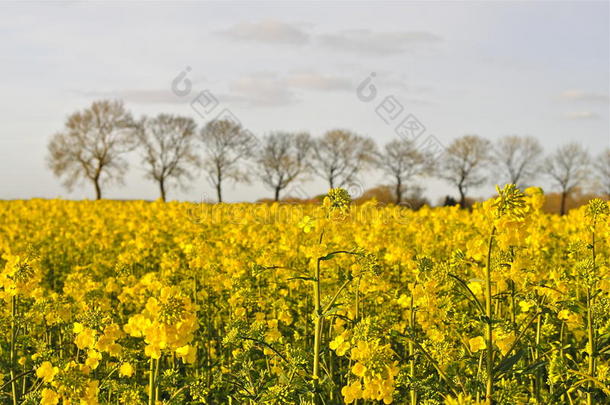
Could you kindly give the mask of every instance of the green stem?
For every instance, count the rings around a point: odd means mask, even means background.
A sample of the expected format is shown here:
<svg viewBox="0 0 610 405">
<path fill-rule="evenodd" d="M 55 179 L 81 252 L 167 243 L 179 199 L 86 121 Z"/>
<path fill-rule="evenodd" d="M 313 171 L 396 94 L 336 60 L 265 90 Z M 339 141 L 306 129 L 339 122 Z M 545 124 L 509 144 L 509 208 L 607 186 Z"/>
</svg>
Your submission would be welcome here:
<svg viewBox="0 0 610 405">
<path fill-rule="evenodd" d="M 10 373 L 11 381 L 12 401 L 13 405 L 17 405 L 18 401 L 17 394 L 17 387 L 15 373 L 16 346 L 16 328 L 17 304 L 17 300 L 16 296 L 11 296 L 11 324 L 10 347 Z"/>
<path fill-rule="evenodd" d="M 586 295 L 587 305 L 587 323 L 588 345 L 588 373 L 591 378 L 595 378 L 595 358 L 596 348 L 594 332 L 592 308 L 593 302 L 592 290 L 595 285 L 596 269 L 596 256 L 595 245 L 596 241 L 595 228 L 595 223 L 594 221 L 592 232 L 592 274 L 591 279 L 588 284 Z M 587 405 L 592 405 L 593 403 L 592 395 L 591 391 L 595 385 L 591 382 L 589 382 L 589 389 L 587 393 Z"/>
<path fill-rule="evenodd" d="M 594 356 L 595 350 L 595 345 L 593 325 L 592 304 L 592 298 L 591 289 L 589 286 L 587 289 L 587 322 L 588 344 L 588 373 L 590 377 L 595 377 L 595 360 Z M 587 394 L 587 405 L 592 405 L 593 402 L 590 390 Z M 593 384 L 589 382 L 589 388 L 592 389 L 593 388 Z"/>
<path fill-rule="evenodd" d="M 409 355 L 409 369 L 411 380 L 411 386 L 410 395 L 411 405 L 417 405 L 417 393 L 413 385 L 415 380 L 415 361 L 414 356 L 415 352 L 413 342 L 409 341 L 408 345 Z M 410 304 L 410 309 L 409 326 L 413 335 L 414 333 L 415 320 L 414 303 L 414 291 L 411 291 Z"/>
<path fill-rule="evenodd" d="M 327 313 L 332 307 L 338 298 L 341 292 L 350 284 L 352 280 L 346 280 L 335 293 L 331 299 L 323 309 L 322 311 L 322 315 L 327 315 Z"/>
<path fill-rule="evenodd" d="M 149 405 L 153 405 L 155 404 L 154 393 L 154 361 L 152 357 L 151 356 L 149 363 L 149 381 L 148 394 L 149 398 L 148 403 Z"/>
<path fill-rule="evenodd" d="M 323 318 L 322 317 L 321 299 L 320 270 L 320 266 L 321 260 L 318 258 L 316 268 L 314 286 L 314 348 L 313 371 L 312 375 L 314 388 L 314 404 L 318 405 L 322 403 L 319 394 L 319 380 L 320 358 L 321 336 Z"/>
<path fill-rule="evenodd" d="M 540 370 L 540 368 L 537 368 L 535 376 L 535 391 L 536 403 L 541 403 L 541 388 L 542 380 Z M 536 332 L 536 336 L 535 340 L 536 344 L 535 353 L 535 362 L 538 362 L 540 357 L 539 352 L 540 339 L 541 329 L 541 319 L 540 315 L 537 319 Z"/>
<path fill-rule="evenodd" d="M 322 337 L 323 321 L 325 314 L 332 306 L 340 294 L 352 280 L 347 280 L 338 290 L 326 306 L 322 309 L 321 302 L 321 262 L 331 255 L 341 254 L 358 255 L 357 253 L 346 251 L 334 251 L 323 257 L 317 259 L 314 281 L 314 353 L 312 377 L 314 388 L 314 404 L 318 405 L 322 403 L 319 393 L 320 363 L 320 353 Z M 320 243 L 322 240 L 323 232 L 320 237 Z"/>
<path fill-rule="evenodd" d="M 516 312 L 515 291 L 515 282 L 511 280 L 511 297 L 510 308 L 511 314 L 510 312 L 511 318 L 511 323 L 513 327 L 513 330 L 517 330 L 516 317 Z"/>
<path fill-rule="evenodd" d="M 3 389 L 14 381 L 27 375 L 35 372 L 35 370 L 27 370 L 29 371 L 25 371 L 16 376 L 12 379 L 6 383 L 1 386 L 0 387 L 0 391 L 3 390 Z"/>
<path fill-rule="evenodd" d="M 155 401 L 158 397 L 159 399 L 159 380 L 158 380 L 160 364 L 160 359 L 162 358 L 160 358 L 155 361 L 155 372 L 154 376 L 155 390 Z"/>
<path fill-rule="evenodd" d="M 476 378 L 478 381 L 481 375 L 481 372 L 483 360 L 483 356 L 484 352 L 482 350 L 480 353 L 477 370 L 476 377 Z M 479 388 L 477 386 L 477 393 L 476 398 L 477 402 L 479 402 L 481 393 Z"/>
<path fill-rule="evenodd" d="M 494 226 L 490 235 L 488 245 L 487 259 L 485 276 L 486 286 L 485 307 L 487 320 L 486 337 L 486 347 L 487 351 L 486 366 L 487 375 L 486 392 L 486 405 L 492 405 L 493 383 L 493 320 L 492 297 L 491 266 L 491 261 L 493 242 L 496 230 L 495 226 Z"/>
<path fill-rule="evenodd" d="M 415 347 L 430 363 L 436 370 L 440 377 L 445 383 L 454 396 L 458 396 L 459 394 L 458 390 L 453 382 L 446 373 L 440 366 L 437 361 L 433 358 L 431 354 L 426 351 L 420 344 L 411 337 L 404 334 L 399 334 L 403 337 L 412 342 Z"/>
<path fill-rule="evenodd" d="M 360 319 L 360 296 L 359 292 L 360 284 L 360 278 L 358 278 L 356 286 L 355 297 L 356 305 L 356 309 L 355 318 L 354 320 L 356 324 Z"/>
</svg>

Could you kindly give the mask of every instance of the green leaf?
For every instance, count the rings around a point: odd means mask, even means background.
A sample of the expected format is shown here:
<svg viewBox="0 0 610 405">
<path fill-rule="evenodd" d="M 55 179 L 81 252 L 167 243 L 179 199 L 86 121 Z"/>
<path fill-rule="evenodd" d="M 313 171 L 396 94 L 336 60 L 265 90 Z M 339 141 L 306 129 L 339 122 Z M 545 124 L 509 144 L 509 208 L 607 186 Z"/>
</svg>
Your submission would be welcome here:
<svg viewBox="0 0 610 405">
<path fill-rule="evenodd" d="M 337 311 L 341 309 L 341 305 L 335 304 L 334 305 L 323 313 L 323 316 L 327 316 L 337 312 Z"/>
<path fill-rule="evenodd" d="M 329 254 L 319 258 L 320 261 L 325 261 L 333 259 L 337 254 L 338 253 L 331 253 Z"/>
<path fill-rule="evenodd" d="M 467 283 L 457 275 L 448 272 L 448 276 L 451 277 L 457 281 L 470 295 L 470 300 L 474 303 L 481 314 L 484 314 L 485 310 L 484 312 L 482 305 L 472 290 L 469 288 Z"/>
<path fill-rule="evenodd" d="M 512 356 L 506 358 L 495 368 L 494 372 L 494 376 L 498 376 L 503 374 L 509 371 L 520 359 L 524 354 L 524 350 L 520 350 Z"/>
<path fill-rule="evenodd" d="M 543 361 L 539 361 L 530 365 L 523 370 L 523 373 L 526 374 L 533 374 L 537 369 L 542 367 L 549 363 L 545 360 Z"/>
<path fill-rule="evenodd" d="M 311 277 L 298 276 L 296 277 L 292 277 L 287 279 L 290 280 L 297 280 L 312 281 L 316 281 L 316 279 L 315 277 Z"/>
</svg>

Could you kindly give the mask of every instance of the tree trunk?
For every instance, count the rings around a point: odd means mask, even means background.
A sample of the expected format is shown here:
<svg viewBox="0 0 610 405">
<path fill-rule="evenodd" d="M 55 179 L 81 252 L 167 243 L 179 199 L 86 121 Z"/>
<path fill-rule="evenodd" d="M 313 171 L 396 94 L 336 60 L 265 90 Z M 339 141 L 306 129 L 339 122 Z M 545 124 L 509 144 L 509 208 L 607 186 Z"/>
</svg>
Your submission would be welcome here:
<svg viewBox="0 0 610 405">
<path fill-rule="evenodd" d="M 396 205 L 400 205 L 402 201 L 402 184 L 400 178 L 397 178 L 396 191 L 395 190 L 396 196 Z"/>
<path fill-rule="evenodd" d="M 566 211 L 566 202 L 568 193 L 564 190 L 563 192 L 562 190 L 561 198 L 560 215 L 565 215 Z"/>
<path fill-rule="evenodd" d="M 165 202 L 166 200 L 166 193 L 164 179 L 161 179 L 159 182 L 160 192 L 162 201 Z"/>
<path fill-rule="evenodd" d="M 216 185 L 216 189 L 217 195 L 218 203 L 221 203 L 222 201 L 222 191 L 220 182 L 219 181 Z"/>
<path fill-rule="evenodd" d="M 99 182 L 99 177 L 97 177 L 93 179 L 96 195 L 96 200 L 100 200 L 102 197 L 101 188 Z"/>
<path fill-rule="evenodd" d="M 280 191 L 281 190 L 280 187 L 276 187 L 275 190 L 275 194 L 274 201 L 279 201 Z"/>
<path fill-rule="evenodd" d="M 222 171 L 221 167 L 219 163 L 217 163 L 216 168 L 216 180 L 215 182 L 217 195 L 218 203 L 222 203 L 222 185 L 221 187 L 222 181 Z"/>
<path fill-rule="evenodd" d="M 460 199 L 460 207 L 463 209 L 467 208 L 466 205 L 466 198 L 465 193 L 462 187 L 460 186 L 457 188 L 459 189 Z"/>
</svg>

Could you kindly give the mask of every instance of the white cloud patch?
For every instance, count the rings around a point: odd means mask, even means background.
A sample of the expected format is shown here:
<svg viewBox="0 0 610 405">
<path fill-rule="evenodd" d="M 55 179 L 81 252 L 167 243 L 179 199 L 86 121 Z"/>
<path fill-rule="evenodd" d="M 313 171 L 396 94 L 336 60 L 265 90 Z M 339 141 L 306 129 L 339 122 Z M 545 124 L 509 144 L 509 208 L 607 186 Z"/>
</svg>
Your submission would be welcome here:
<svg viewBox="0 0 610 405">
<path fill-rule="evenodd" d="M 564 115 L 567 118 L 573 120 L 586 120 L 597 119 L 600 117 L 597 113 L 589 111 L 580 111 L 576 112 L 569 112 Z"/>
<path fill-rule="evenodd" d="M 218 94 L 218 98 L 225 102 L 235 103 L 251 107 L 277 107 L 295 104 L 299 102 L 296 91 L 351 91 L 355 88 L 350 80 L 337 76 L 320 74 L 312 71 L 300 71 L 283 76 L 268 72 L 260 72 L 242 77 L 229 83 L 229 92 Z M 185 97 L 177 96 L 169 89 L 130 89 L 110 91 L 77 91 L 76 93 L 83 96 L 105 99 L 121 99 L 128 103 L 147 104 L 177 104 L 185 102 Z M 215 95 L 219 89 L 210 89 Z M 193 97 L 196 92 L 193 92 L 189 97 Z"/>
<path fill-rule="evenodd" d="M 608 103 L 610 100 L 609 95 L 601 93 L 589 92 L 578 90 L 567 90 L 561 93 L 560 98 L 567 100 L 578 101 L 593 102 Z"/>
<path fill-rule="evenodd" d="M 290 23 L 274 20 L 265 20 L 257 22 L 241 22 L 223 31 L 218 31 L 219 34 L 236 41 L 252 41 L 270 44 L 304 45 L 315 39 L 316 43 L 334 50 L 364 54 L 377 55 L 385 55 L 398 54 L 414 49 L 419 46 L 437 43 L 442 40 L 438 35 L 425 31 L 397 31 L 379 32 L 362 29 L 347 30 L 335 33 L 327 33 L 314 36 L 307 30 L 311 25 L 300 23 Z"/>
<path fill-rule="evenodd" d="M 298 103 L 300 100 L 297 95 L 297 91 L 351 91 L 355 88 L 350 80 L 337 76 L 320 74 L 315 72 L 298 72 L 283 76 L 266 72 L 245 76 L 229 84 L 229 93 L 218 97 L 223 101 L 241 104 L 251 107 L 275 107 Z"/>
<path fill-rule="evenodd" d="M 269 73 L 260 73 L 243 77 L 231 83 L 229 87 L 231 93 L 219 96 L 220 100 L 246 105 L 252 107 L 278 107 L 296 103 L 298 101 L 294 92 L 283 83 L 275 74 Z"/>
<path fill-rule="evenodd" d="M 330 91 L 339 90 L 343 90 L 350 91 L 354 89 L 351 81 L 341 77 L 320 74 L 313 72 L 303 72 L 299 73 L 295 73 L 287 77 L 284 81 L 287 86 L 297 88 L 308 90 Z"/>
<path fill-rule="evenodd" d="M 310 41 L 310 35 L 298 24 L 294 24 L 286 23 L 274 20 L 266 20 L 254 23 L 246 22 L 241 22 L 224 31 L 218 32 L 222 35 L 234 40 L 243 41 L 254 41 L 273 44 L 281 44 L 302 45 Z"/>
<path fill-rule="evenodd" d="M 359 29 L 361 30 L 349 30 L 338 33 L 321 35 L 319 38 L 321 44 L 338 51 L 343 51 L 366 54 L 379 55 L 384 55 L 399 54 L 412 49 L 420 45 L 440 42 L 441 38 L 433 33 L 420 31 L 372 32 L 374 31 Z"/>
<path fill-rule="evenodd" d="M 184 99 L 174 94 L 168 89 L 125 89 L 127 90 L 107 91 L 95 91 L 77 92 L 77 93 L 87 97 L 92 97 L 110 99 L 121 99 L 125 101 L 140 104 L 166 104 L 183 103 Z"/>
<path fill-rule="evenodd" d="M 396 75 L 391 72 L 376 72 L 376 79 L 385 91 L 392 93 L 416 94 L 419 95 L 430 94 L 434 92 L 433 86 L 429 85 L 419 85 L 413 84 L 405 75 Z"/>
</svg>

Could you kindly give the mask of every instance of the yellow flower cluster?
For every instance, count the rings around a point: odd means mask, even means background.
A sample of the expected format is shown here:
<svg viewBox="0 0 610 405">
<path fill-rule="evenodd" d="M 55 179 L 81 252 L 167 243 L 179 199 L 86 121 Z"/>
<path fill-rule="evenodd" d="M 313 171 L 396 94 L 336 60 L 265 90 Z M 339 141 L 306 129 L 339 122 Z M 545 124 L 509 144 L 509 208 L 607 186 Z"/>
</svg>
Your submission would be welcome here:
<svg viewBox="0 0 610 405">
<path fill-rule="evenodd" d="M 39 297 L 44 292 L 38 287 L 41 276 L 39 266 L 37 260 L 17 255 L 4 254 L 2 258 L 5 262 L 4 269 L 0 273 L 0 298 L 7 302 L 13 297 L 19 295 L 34 298 Z"/>
<path fill-rule="evenodd" d="M 196 349 L 190 343 L 193 339 L 193 335 L 197 327 L 196 307 L 192 303 L 189 297 L 182 295 L 176 287 L 162 287 L 158 297 L 148 297 L 144 310 L 140 313 L 130 317 L 124 328 L 125 332 L 134 337 L 143 337 L 146 344 L 145 355 L 153 359 L 160 359 L 163 349 L 173 352 L 188 363 L 194 363 L 196 356 Z"/>
<path fill-rule="evenodd" d="M 607 403 L 610 375 L 610 241 L 610 205 L 599 199 L 562 217 L 541 212 L 545 197 L 538 187 L 520 191 L 510 185 L 498 189 L 498 196 L 464 211 L 456 207 L 424 208 L 414 211 L 403 207 L 353 203 L 345 190 L 331 190 L 321 204 L 203 204 L 130 201 L 0 201 L 0 395 L 6 403 L 78 404 L 201 403 L 302 403 L 402 403 L 467 405 L 487 402 L 486 389 L 489 384 L 492 403 Z"/>
<path fill-rule="evenodd" d="M 86 405 L 98 405 L 99 381 L 89 378 L 91 371 L 89 367 L 85 365 L 80 365 L 74 362 L 70 362 L 61 370 L 57 367 L 52 365 L 49 361 L 44 361 L 36 370 L 36 376 L 51 388 L 43 388 L 41 395 L 41 405 L 55 405 L 61 403 L 67 405 L 75 404 Z M 74 386 L 67 382 L 77 374 L 80 381 L 79 386 Z M 62 380 L 57 377 L 64 377 Z"/>
<path fill-rule="evenodd" d="M 393 403 L 393 395 L 396 377 L 399 371 L 398 362 L 391 360 L 394 355 L 389 345 L 383 345 L 377 340 L 371 342 L 359 340 L 352 345 L 346 339 L 347 331 L 336 337 L 328 346 L 339 356 L 345 355 L 350 348 L 349 357 L 354 363 L 350 371 L 357 379 L 342 388 L 341 392 L 346 403 L 351 403 L 358 399 L 378 400 L 388 404 Z"/>
</svg>

